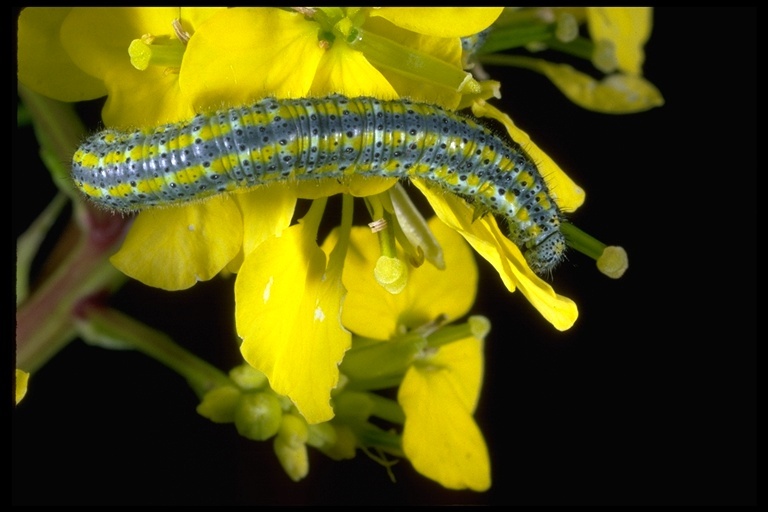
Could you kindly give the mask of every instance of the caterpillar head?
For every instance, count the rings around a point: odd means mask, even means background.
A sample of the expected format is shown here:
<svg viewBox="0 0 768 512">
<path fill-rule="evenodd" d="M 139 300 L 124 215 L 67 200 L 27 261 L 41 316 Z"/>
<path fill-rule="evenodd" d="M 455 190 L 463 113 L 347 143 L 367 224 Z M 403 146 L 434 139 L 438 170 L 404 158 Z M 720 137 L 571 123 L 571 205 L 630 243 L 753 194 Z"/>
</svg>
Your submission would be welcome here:
<svg viewBox="0 0 768 512">
<path fill-rule="evenodd" d="M 563 259 L 566 248 L 565 236 L 559 231 L 554 231 L 548 236 L 534 246 L 527 249 L 524 254 L 526 260 L 531 269 L 536 273 L 540 275 L 545 275 L 551 273 L 554 269 Z"/>
</svg>

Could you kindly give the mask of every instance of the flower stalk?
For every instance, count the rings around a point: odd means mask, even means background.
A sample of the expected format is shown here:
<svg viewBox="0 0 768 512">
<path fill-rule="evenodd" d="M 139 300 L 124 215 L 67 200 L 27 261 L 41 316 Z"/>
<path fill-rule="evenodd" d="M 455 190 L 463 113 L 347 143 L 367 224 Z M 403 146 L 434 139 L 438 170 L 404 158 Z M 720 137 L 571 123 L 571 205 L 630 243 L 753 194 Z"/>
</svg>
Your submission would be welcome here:
<svg viewBox="0 0 768 512">
<path fill-rule="evenodd" d="M 71 106 L 44 97 L 20 85 L 19 92 L 32 117 L 43 154 L 55 181 L 62 191 L 18 240 L 17 283 L 16 345 L 17 367 L 29 372 L 34 372 L 77 336 L 73 314 L 80 302 L 94 295 L 115 292 L 127 279 L 109 263 L 108 258 L 121 242 L 130 221 L 90 207 L 76 200 L 73 218 L 49 256 L 46 266 L 49 271 L 40 284 L 33 290 L 29 289 L 29 269 L 43 239 L 63 206 L 65 195 L 77 197 L 69 181 L 59 178 L 67 175 L 67 162 L 84 129 Z"/>
<path fill-rule="evenodd" d="M 114 309 L 101 306 L 96 302 L 90 301 L 79 305 L 76 325 L 79 334 L 88 343 L 107 348 L 135 349 L 163 364 L 185 378 L 197 395 L 201 397 L 208 391 L 217 386 L 233 385 L 231 379 L 224 373 L 176 344 L 168 335 L 147 326 L 125 314 Z"/>
</svg>

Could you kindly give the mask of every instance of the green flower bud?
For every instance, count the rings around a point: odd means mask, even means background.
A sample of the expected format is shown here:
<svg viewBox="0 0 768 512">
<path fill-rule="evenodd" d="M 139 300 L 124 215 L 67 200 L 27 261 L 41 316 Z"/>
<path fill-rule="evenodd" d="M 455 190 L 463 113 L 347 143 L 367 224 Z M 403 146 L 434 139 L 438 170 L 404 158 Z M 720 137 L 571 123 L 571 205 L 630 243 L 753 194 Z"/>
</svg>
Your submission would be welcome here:
<svg viewBox="0 0 768 512">
<path fill-rule="evenodd" d="M 280 401 L 272 392 L 260 392 L 258 393 L 249 393 L 242 396 L 235 411 L 235 424 L 240 435 L 253 440 L 262 441 L 274 436 L 280 427 L 283 415 Z"/>
<path fill-rule="evenodd" d="M 308 474 L 309 468 L 309 464 L 306 443 L 309 437 L 309 430 L 306 421 L 301 417 L 291 414 L 286 414 L 283 419 L 273 445 L 277 458 L 288 475 L 293 481 L 298 481 L 304 478 Z"/>
<path fill-rule="evenodd" d="M 239 386 L 244 390 L 256 390 L 265 389 L 268 385 L 267 377 L 261 372 L 255 368 L 247 364 L 242 364 L 232 369 L 229 373 L 230 378 Z"/>
<path fill-rule="evenodd" d="M 235 413 L 241 398 L 241 390 L 233 386 L 222 386 L 214 389 L 205 394 L 202 401 L 196 408 L 197 412 L 204 417 L 216 423 L 230 423 L 235 421 Z"/>
</svg>

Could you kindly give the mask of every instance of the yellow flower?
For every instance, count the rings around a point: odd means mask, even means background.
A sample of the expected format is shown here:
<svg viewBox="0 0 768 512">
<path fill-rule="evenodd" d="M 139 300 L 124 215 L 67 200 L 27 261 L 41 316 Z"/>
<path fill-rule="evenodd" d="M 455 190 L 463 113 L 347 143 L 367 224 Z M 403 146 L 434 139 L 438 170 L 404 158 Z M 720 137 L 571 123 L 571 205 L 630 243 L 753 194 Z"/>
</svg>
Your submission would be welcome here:
<svg viewBox="0 0 768 512">
<path fill-rule="evenodd" d="M 409 284 L 401 293 L 391 294 L 376 282 L 373 271 L 380 254 L 375 235 L 366 227 L 356 227 L 352 229 L 350 247 L 344 265 L 343 283 L 348 292 L 342 312 L 342 324 L 357 335 L 370 338 L 384 340 L 401 333 L 405 328 L 413 329 L 442 318 L 447 322 L 453 321 L 467 313 L 475 300 L 477 289 L 477 269 L 471 253 L 461 239 L 434 216 L 428 223 L 429 227 L 439 241 L 445 258 L 443 271 L 428 262 L 417 268 L 409 264 Z M 328 250 L 337 239 L 334 233 L 325 240 L 323 248 Z"/>
<path fill-rule="evenodd" d="M 403 437 L 403 452 L 419 472 L 449 488 L 485 490 L 490 486 L 490 465 L 488 452 L 482 435 L 473 418 L 481 386 L 483 373 L 483 338 L 488 330 L 487 320 L 474 318 L 468 323 L 471 327 L 449 343 L 426 344 L 414 354 L 408 350 L 405 357 L 408 367 L 399 389 L 398 400 L 405 414 Z M 441 245 L 445 256 L 445 269 L 441 270 L 428 263 L 416 268 L 409 264 L 409 285 L 402 293 L 393 295 L 377 284 L 373 277 L 373 269 L 379 256 L 378 247 L 370 242 L 373 235 L 368 228 L 353 228 L 342 280 L 348 291 L 342 317 L 345 326 L 359 336 L 380 340 L 386 346 L 402 334 L 424 331 L 425 336 L 433 341 L 451 328 L 441 331 L 435 321 L 451 322 L 465 315 L 473 304 L 477 289 L 477 269 L 471 252 L 464 241 L 447 225 L 434 217 L 427 223 Z M 374 374 L 385 380 L 390 363 L 384 350 L 383 356 L 371 362 L 376 366 L 355 373 L 356 362 L 346 360 L 342 368 L 353 386 L 356 378 L 371 379 Z M 336 240 L 335 232 L 324 242 L 324 247 L 332 247 Z M 399 368 L 396 356 L 390 365 Z M 431 329 L 438 329 L 434 335 L 428 336 Z"/>
<path fill-rule="evenodd" d="M 317 201 L 301 223 L 287 229 L 278 237 L 270 237 L 246 258 L 238 274 L 235 289 L 237 330 L 243 340 L 242 351 L 246 360 L 268 376 L 271 387 L 280 394 L 290 397 L 308 421 L 314 423 L 331 419 L 333 414 L 330 402 L 330 392 L 338 383 L 338 366 L 351 343 L 351 335 L 342 327 L 339 316 L 345 291 L 341 283 L 341 261 L 327 262 L 325 253 L 316 245 L 317 231 L 322 215 L 322 202 Z"/>
<path fill-rule="evenodd" d="M 479 395 L 483 376 L 483 337 L 468 337 L 442 347 L 433 353 L 429 351 L 408 370 L 398 392 L 398 400 L 406 415 L 403 434 L 403 450 L 417 471 L 451 489 L 471 489 L 477 491 L 486 491 L 491 485 L 489 454 L 482 433 L 473 418 Z"/>
</svg>

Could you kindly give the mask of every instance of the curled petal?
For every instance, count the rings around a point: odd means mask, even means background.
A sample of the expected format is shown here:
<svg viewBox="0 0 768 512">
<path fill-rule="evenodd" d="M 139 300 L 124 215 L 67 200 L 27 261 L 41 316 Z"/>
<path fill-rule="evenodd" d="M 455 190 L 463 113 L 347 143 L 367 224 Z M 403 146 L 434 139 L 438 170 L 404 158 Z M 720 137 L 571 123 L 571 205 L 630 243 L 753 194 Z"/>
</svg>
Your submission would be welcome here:
<svg viewBox="0 0 768 512">
<path fill-rule="evenodd" d="M 586 74 L 581 72 L 566 64 L 556 64 L 537 59 L 537 68 L 553 82 L 570 101 L 586 109 L 607 114 L 628 114 L 642 112 L 663 105 L 664 100 L 659 90 L 650 82 L 639 75 L 625 74 L 612 74 L 599 81 Z"/>
<path fill-rule="evenodd" d="M 229 196 L 224 195 L 187 206 L 142 211 L 135 220 L 122 247 L 110 260 L 114 266 L 127 275 L 151 286 L 167 290 L 179 290 L 189 288 L 197 282 L 211 279 L 233 259 L 242 245 L 242 217 L 236 204 Z"/>
<path fill-rule="evenodd" d="M 496 268 L 509 292 L 518 288 L 542 315 L 559 330 L 567 330 L 572 326 L 578 315 L 577 305 L 571 300 L 556 294 L 552 288 L 529 268 L 520 249 L 501 232 L 493 216 L 487 215 L 475 221 L 474 210 L 465 201 L 451 194 L 445 194 L 443 190 L 433 190 L 420 180 L 412 180 L 425 195 L 440 219 L 463 236 L 478 253 Z"/>
<path fill-rule="evenodd" d="M 585 191 L 572 181 L 568 175 L 543 151 L 533 142 L 528 134 L 516 126 L 508 115 L 500 111 L 492 105 L 484 101 L 476 101 L 472 106 L 473 114 L 479 117 L 488 117 L 503 123 L 512 139 L 518 143 L 529 155 L 537 165 L 542 176 L 545 180 L 553 196 L 561 210 L 568 212 L 574 211 L 583 204 L 585 197 Z"/>
<path fill-rule="evenodd" d="M 619 69 L 633 75 L 641 74 L 645 56 L 644 47 L 651 34 L 653 8 L 649 7 L 587 7 L 586 10 L 589 30 L 591 38 L 596 42 L 609 41 L 615 49 Z"/>
</svg>

